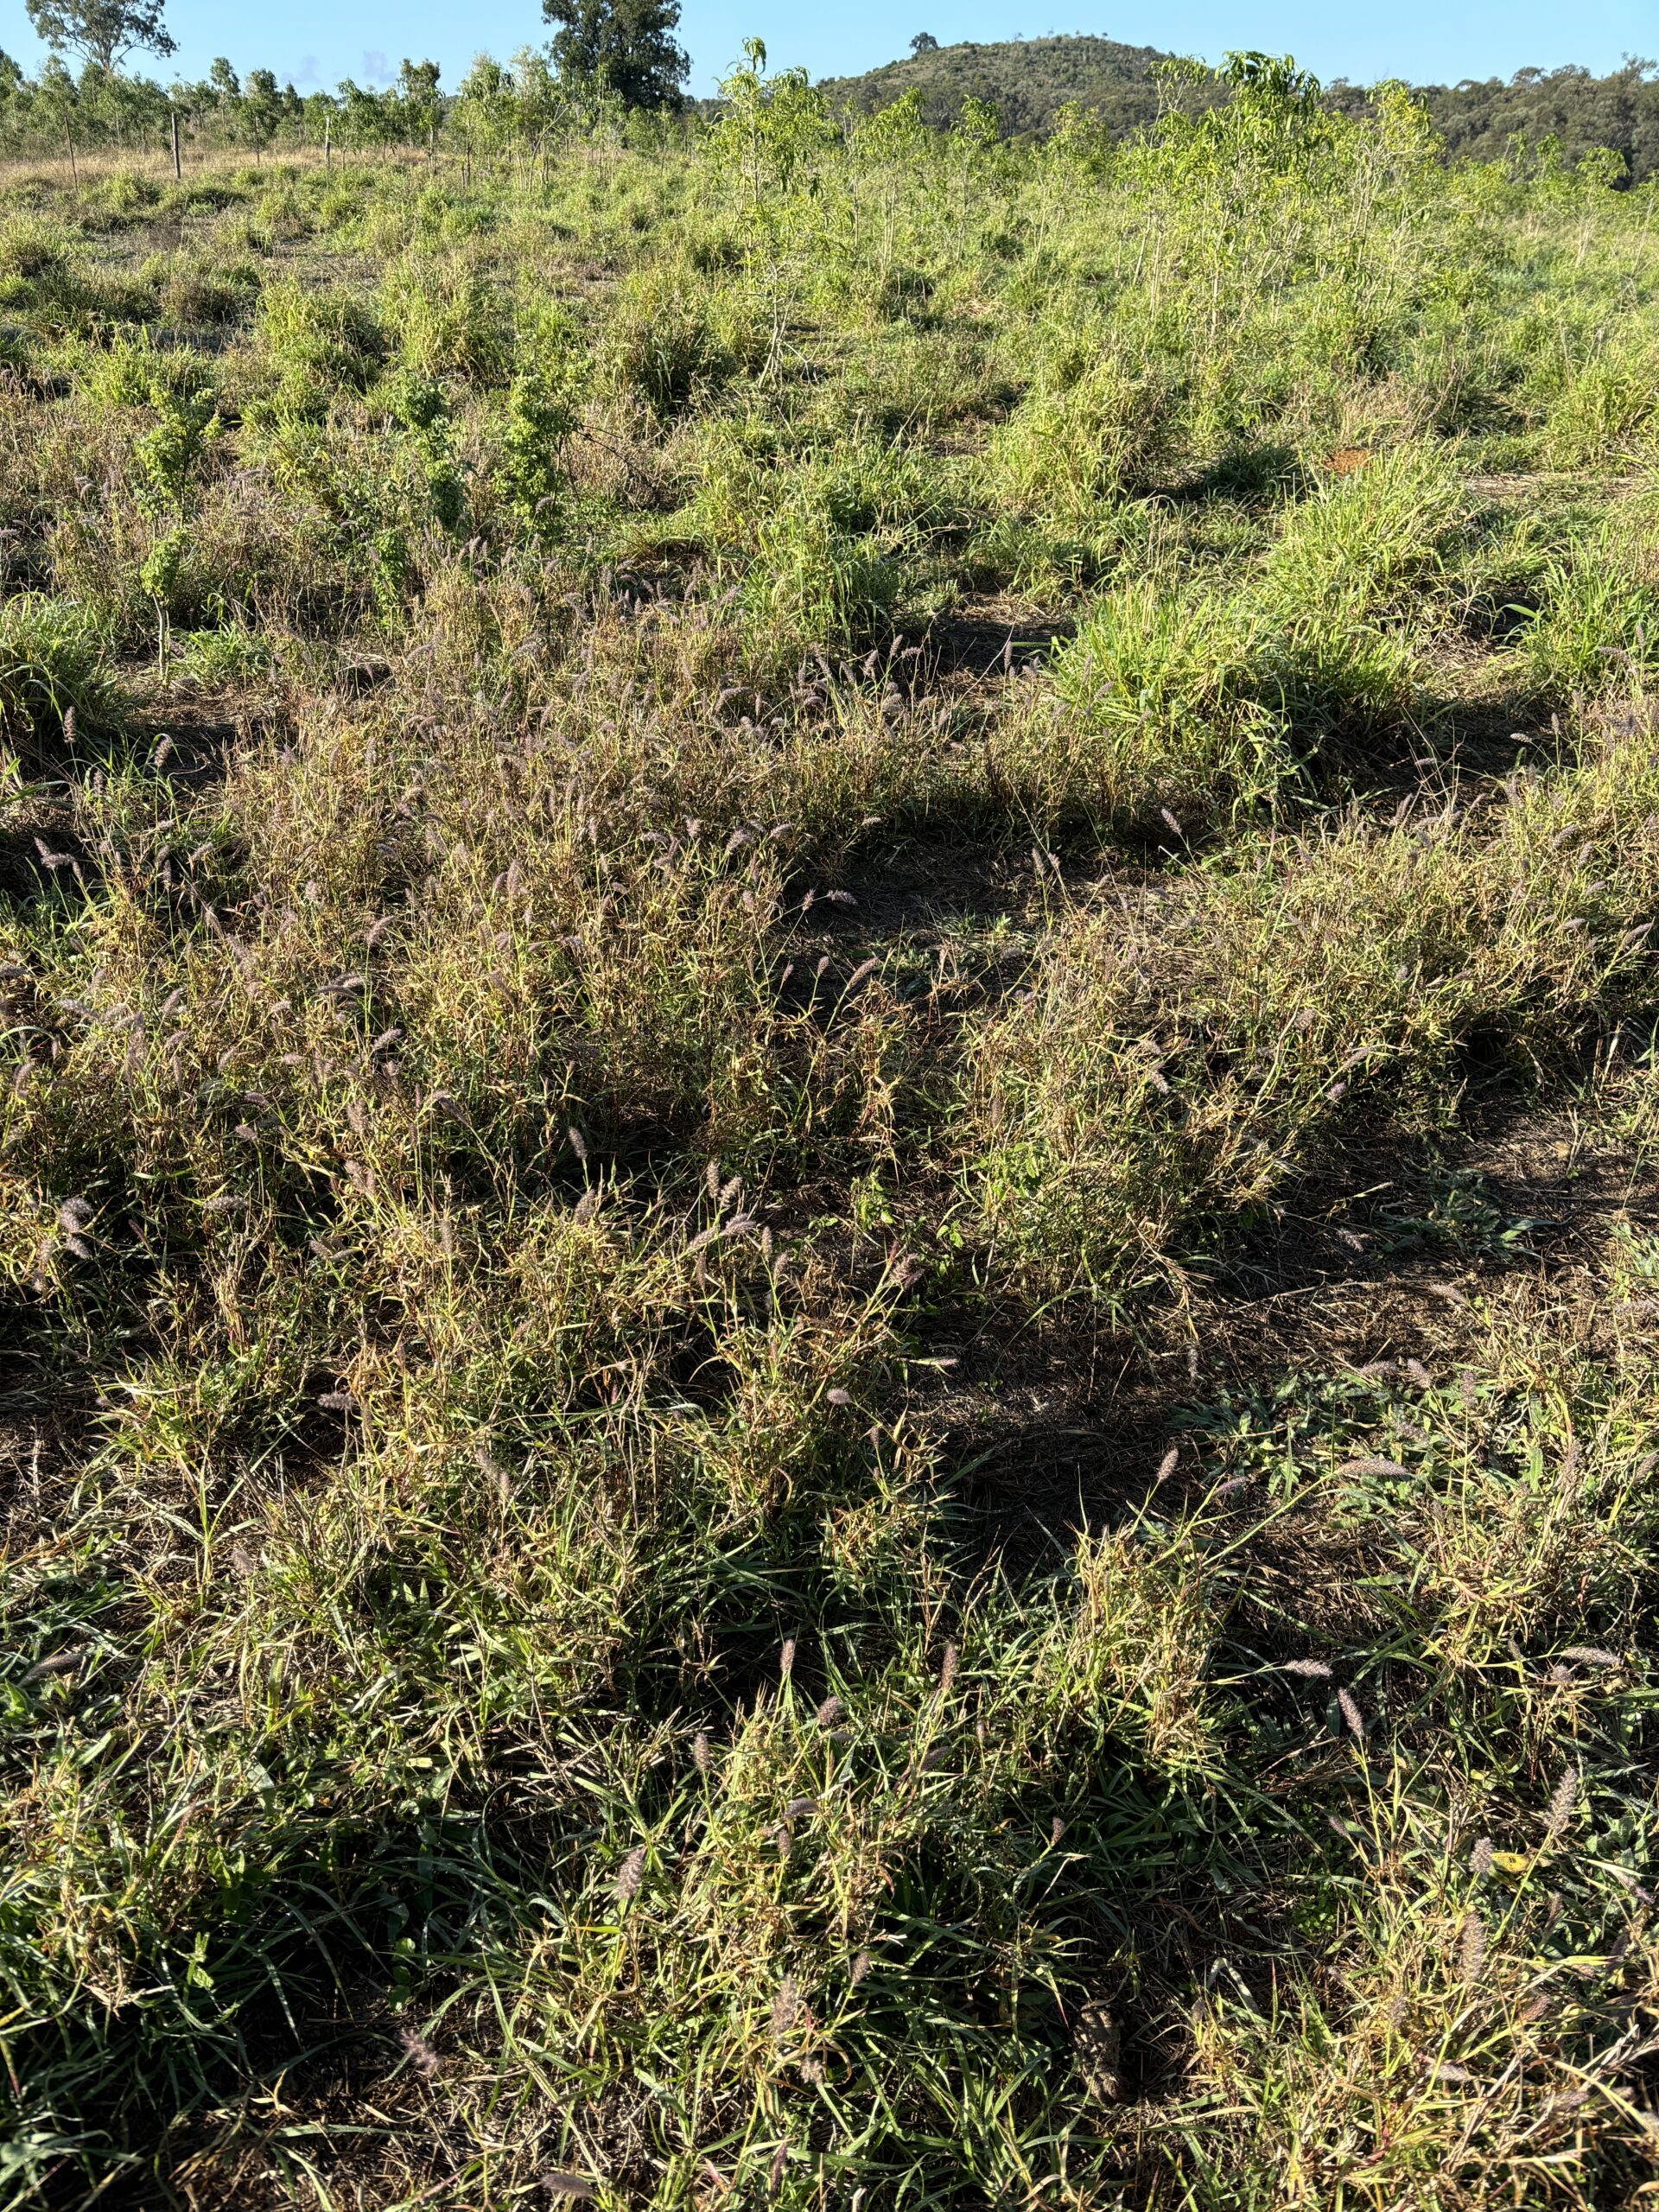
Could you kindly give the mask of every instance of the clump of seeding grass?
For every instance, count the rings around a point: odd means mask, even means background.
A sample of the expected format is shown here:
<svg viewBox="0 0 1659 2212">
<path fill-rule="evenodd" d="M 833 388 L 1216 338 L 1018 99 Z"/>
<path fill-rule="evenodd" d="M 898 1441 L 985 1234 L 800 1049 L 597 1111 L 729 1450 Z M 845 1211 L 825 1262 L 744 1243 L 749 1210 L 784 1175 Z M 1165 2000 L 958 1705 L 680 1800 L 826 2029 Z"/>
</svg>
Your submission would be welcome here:
<svg viewBox="0 0 1659 2212">
<path fill-rule="evenodd" d="M 1298 1159 L 1380 1088 L 1397 1109 L 1418 1097 L 1432 1115 L 1472 1049 L 1548 1054 L 1579 1022 L 1614 1020 L 1647 1002 L 1658 795 L 1650 725 L 1618 723 L 1576 768 L 1556 776 L 1517 772 L 1493 798 L 1495 818 L 1471 823 L 1455 800 L 1380 827 L 1364 819 L 1341 821 L 1295 842 L 1273 834 L 1243 843 L 1222 869 L 1146 897 L 1083 912 L 1046 948 L 1028 997 L 988 1027 L 978 1044 L 977 1104 L 968 1126 L 985 1146 L 974 1173 L 987 1221 L 1014 1264 L 1060 1291 L 1080 1281 L 1110 1296 L 1164 1277 L 1174 1241 L 1213 1219 L 1268 1201 Z"/>
</svg>

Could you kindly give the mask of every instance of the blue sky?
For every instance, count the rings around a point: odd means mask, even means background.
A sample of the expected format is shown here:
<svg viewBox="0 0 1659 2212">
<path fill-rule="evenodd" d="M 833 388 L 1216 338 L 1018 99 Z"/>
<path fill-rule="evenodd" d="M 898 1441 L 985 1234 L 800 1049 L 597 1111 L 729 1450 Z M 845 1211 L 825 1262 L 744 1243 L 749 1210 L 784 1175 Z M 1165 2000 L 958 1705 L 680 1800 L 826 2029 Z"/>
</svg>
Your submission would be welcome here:
<svg viewBox="0 0 1659 2212">
<path fill-rule="evenodd" d="M 1363 8 L 1315 0 L 1174 0 L 1056 16 L 1053 0 L 906 0 L 902 15 L 887 0 L 839 0 L 839 4 L 804 9 L 772 0 L 685 0 L 681 37 L 694 60 L 693 89 L 707 92 L 749 33 L 764 36 L 774 64 L 804 63 L 815 75 L 855 72 L 898 56 L 915 31 L 929 30 L 944 43 L 1081 30 L 1217 59 L 1230 47 L 1290 52 L 1320 75 L 1364 81 L 1395 73 L 1421 81 L 1510 73 L 1518 67 L 1579 62 L 1605 72 L 1630 52 L 1659 57 L 1659 0 L 1402 0 Z M 176 65 L 194 76 L 222 52 L 239 68 L 263 64 L 308 89 L 350 75 L 368 82 L 394 73 L 403 55 L 436 59 L 451 83 L 480 48 L 502 55 L 544 35 L 537 0 L 477 0 L 463 10 L 433 0 L 284 0 L 282 5 L 222 0 L 169 0 L 168 18 L 181 48 Z M 20 0 L 0 0 L 0 43 L 30 67 L 40 57 Z"/>
</svg>

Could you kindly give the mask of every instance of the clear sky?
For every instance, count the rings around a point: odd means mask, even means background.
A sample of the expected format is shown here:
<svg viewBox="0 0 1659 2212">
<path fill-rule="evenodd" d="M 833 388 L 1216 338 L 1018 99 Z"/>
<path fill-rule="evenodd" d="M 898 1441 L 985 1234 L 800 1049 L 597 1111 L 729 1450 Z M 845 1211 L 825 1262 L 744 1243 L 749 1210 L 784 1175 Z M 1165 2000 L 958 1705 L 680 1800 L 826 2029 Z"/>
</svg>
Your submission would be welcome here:
<svg viewBox="0 0 1659 2212">
<path fill-rule="evenodd" d="M 943 43 L 1080 30 L 1217 59 L 1230 47 L 1287 52 L 1322 76 L 1369 81 L 1387 74 L 1437 82 L 1577 61 L 1601 73 L 1632 53 L 1659 58 L 1659 0 L 1378 0 L 1367 6 L 1329 4 L 1329 0 L 1163 0 L 1058 17 L 1051 11 L 1060 0 L 839 0 L 808 8 L 774 0 L 685 0 L 680 37 L 693 59 L 693 90 L 707 92 L 749 34 L 764 37 L 774 65 L 804 64 L 816 75 L 854 73 L 900 55 L 914 32 L 928 30 Z M 308 90 L 346 76 L 376 82 L 394 73 L 402 56 L 436 59 L 451 84 L 480 48 L 503 56 L 545 35 L 537 0 L 474 0 L 463 8 L 429 0 L 168 0 L 168 16 L 181 48 L 175 67 L 198 76 L 215 54 L 226 54 L 238 68 L 265 65 Z M 0 0 L 0 44 L 31 69 L 41 56 L 19 0 Z"/>
</svg>

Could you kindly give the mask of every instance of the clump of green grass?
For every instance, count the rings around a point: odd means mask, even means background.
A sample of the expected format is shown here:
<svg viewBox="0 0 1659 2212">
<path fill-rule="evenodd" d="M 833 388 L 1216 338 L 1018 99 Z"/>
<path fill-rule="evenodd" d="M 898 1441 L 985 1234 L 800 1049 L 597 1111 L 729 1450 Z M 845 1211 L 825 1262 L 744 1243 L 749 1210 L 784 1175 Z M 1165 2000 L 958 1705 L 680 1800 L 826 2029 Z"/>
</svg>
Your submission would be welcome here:
<svg viewBox="0 0 1659 2212">
<path fill-rule="evenodd" d="M 1097 601 L 1058 659 L 1053 679 L 1058 713 L 1039 721 L 1025 744 L 1005 757 L 1004 772 L 1036 785 L 1049 816 L 1085 804 L 1103 820 L 1192 806 L 1249 809 L 1273 797 L 1298 766 L 1294 742 L 1259 626 L 1248 605 L 1205 581 L 1188 578 L 1164 587 L 1149 579 L 1126 583 Z"/>
<path fill-rule="evenodd" d="M 1036 385 L 991 442 L 988 461 L 992 496 L 1035 510 L 1065 528 L 1093 516 L 1103 503 L 1122 491 L 1141 489 L 1159 481 L 1179 441 L 1177 402 L 1156 375 L 1116 357 L 1103 344 L 1103 333 L 1096 348 L 1084 340 L 1070 343 L 1042 369 Z"/>
<path fill-rule="evenodd" d="M 1659 598 L 1637 553 L 1645 532 L 1629 521 L 1623 529 L 1609 525 L 1572 540 L 1548 561 L 1539 583 L 1540 605 L 1525 631 L 1522 648 L 1529 675 L 1542 694 L 1553 700 L 1626 695 L 1643 684 L 1659 645 Z"/>
<path fill-rule="evenodd" d="M 389 273 L 381 288 L 385 320 L 407 364 L 418 373 L 442 378 L 461 378 L 486 387 L 503 384 L 513 361 L 512 327 L 509 304 L 478 272 L 463 265 L 439 270 L 407 261 Z"/>
<path fill-rule="evenodd" d="M 81 374 L 85 390 L 95 406 L 101 410 L 165 405 L 168 400 L 193 398 L 211 388 L 212 378 L 201 356 L 188 346 L 158 346 L 147 326 L 130 335 L 119 334 L 109 346 L 87 353 Z"/>
<path fill-rule="evenodd" d="M 1268 563 L 1263 595 L 1277 613 L 1299 630 L 1337 623 L 1376 622 L 1423 612 L 1422 603 L 1443 572 L 1447 555 L 1465 518 L 1466 500 L 1452 454 L 1443 448 L 1402 446 L 1367 458 L 1361 467 L 1322 481 L 1308 496 L 1290 502 Z"/>
<path fill-rule="evenodd" d="M 1654 431 L 1653 359 L 1639 347 L 1615 346 L 1594 353 L 1563 377 L 1545 412 L 1540 442 L 1547 465 L 1568 469 L 1611 465 L 1627 467 L 1645 458 L 1651 447 Z"/>
<path fill-rule="evenodd" d="M 1457 481 L 1441 456 L 1404 451 L 1287 505 L 1278 531 L 1246 571 L 1169 561 L 1101 594 L 1054 660 L 1052 696 L 999 741 L 996 765 L 1051 817 L 1084 809 L 1098 819 L 1225 819 L 1271 804 L 1322 757 L 1363 759 L 1365 747 L 1410 729 L 1420 673 L 1408 619 L 1422 630 L 1435 622 L 1446 545 L 1464 518 Z"/>
<path fill-rule="evenodd" d="M 38 217 L 23 215 L 15 218 L 0 234 L 0 299 L 9 308 L 25 308 L 51 302 L 72 281 L 71 239 L 60 228 Z"/>
<path fill-rule="evenodd" d="M 766 341 L 742 295 L 671 262 L 643 270 L 624 292 L 606 334 L 605 358 L 608 372 L 621 389 L 639 397 L 658 417 L 670 418 L 683 412 L 695 399 L 716 393 L 739 368 L 754 369 L 764 356 Z"/>
<path fill-rule="evenodd" d="M 60 737 L 70 717 L 90 731 L 107 723 L 119 712 L 120 688 L 95 623 L 74 603 L 27 593 L 9 599 L 0 609 L 0 727 L 12 748 L 28 753 L 45 741 Z"/>
</svg>

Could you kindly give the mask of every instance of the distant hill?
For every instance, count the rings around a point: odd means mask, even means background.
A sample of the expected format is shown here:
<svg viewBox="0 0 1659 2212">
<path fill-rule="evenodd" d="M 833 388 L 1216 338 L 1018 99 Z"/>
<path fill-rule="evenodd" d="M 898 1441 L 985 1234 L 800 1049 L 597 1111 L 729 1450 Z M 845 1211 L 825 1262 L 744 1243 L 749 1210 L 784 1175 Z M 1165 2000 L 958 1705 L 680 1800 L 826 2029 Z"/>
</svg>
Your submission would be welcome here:
<svg viewBox="0 0 1659 2212">
<path fill-rule="evenodd" d="M 1101 36 L 1060 35 L 1006 42 L 944 45 L 853 77 L 824 80 L 820 88 L 833 101 L 864 112 L 889 104 L 913 87 L 918 91 L 925 119 L 938 126 L 952 123 L 969 96 L 995 104 L 1010 136 L 1040 136 L 1049 129 L 1058 109 L 1070 100 L 1097 111 L 1113 131 L 1125 134 L 1157 115 L 1157 94 L 1150 72 L 1168 55 L 1154 48 L 1128 46 Z"/>
<path fill-rule="evenodd" d="M 1166 54 L 1093 35 L 1058 35 L 1014 41 L 941 46 L 855 76 L 824 80 L 820 88 L 834 102 L 863 112 L 887 105 L 914 86 L 929 123 L 947 126 L 969 95 L 995 105 L 1009 136 L 1043 136 L 1067 100 L 1097 111 L 1114 134 L 1124 136 L 1156 118 L 1159 101 L 1151 72 Z M 1601 79 L 1580 67 L 1519 71 L 1513 78 L 1417 87 L 1452 157 L 1499 158 L 1516 135 L 1533 144 L 1553 134 L 1569 161 L 1591 146 L 1611 146 L 1624 154 L 1635 180 L 1659 173 L 1659 85 L 1650 63 L 1636 60 Z M 1329 88 L 1332 104 L 1351 109 L 1363 103 L 1363 89 L 1339 83 Z"/>
<path fill-rule="evenodd" d="M 1582 67 L 1520 71 L 1511 79 L 1466 80 L 1454 86 L 1428 86 L 1418 88 L 1452 156 L 1486 160 L 1502 158 L 1511 138 L 1517 135 L 1535 145 L 1548 135 L 1559 138 L 1562 155 L 1570 161 L 1592 146 L 1612 147 L 1623 153 L 1637 181 L 1659 172 L 1659 87 L 1650 63 L 1633 60 L 1619 71 L 1599 79 Z"/>
</svg>

